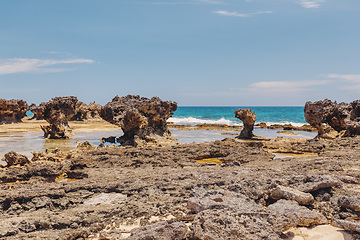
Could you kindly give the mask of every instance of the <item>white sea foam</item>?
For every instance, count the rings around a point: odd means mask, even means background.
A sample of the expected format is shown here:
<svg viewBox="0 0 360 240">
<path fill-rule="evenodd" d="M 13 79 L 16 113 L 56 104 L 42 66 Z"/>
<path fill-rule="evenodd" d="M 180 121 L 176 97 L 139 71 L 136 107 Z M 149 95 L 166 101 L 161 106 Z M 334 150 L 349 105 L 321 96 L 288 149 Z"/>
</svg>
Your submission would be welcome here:
<svg viewBox="0 0 360 240">
<path fill-rule="evenodd" d="M 192 117 L 182 118 L 170 117 L 168 120 L 168 122 L 173 122 L 174 124 L 183 125 L 188 125 L 207 124 L 218 124 L 237 125 L 243 125 L 239 122 L 237 122 L 225 119 L 226 118 L 222 118 L 217 120 L 204 119 L 200 119 Z"/>
<path fill-rule="evenodd" d="M 171 117 L 168 120 L 168 122 L 171 122 L 178 125 L 188 125 L 207 124 L 226 124 L 232 126 L 241 126 L 243 125 L 241 121 L 234 121 L 223 118 L 216 120 L 204 119 L 200 119 L 192 117 L 183 118 Z M 268 126 L 277 124 L 278 125 L 282 125 L 291 124 L 292 126 L 299 127 L 300 127 L 307 123 L 299 123 L 293 122 L 283 121 L 281 122 L 265 122 Z M 257 125 L 261 122 L 256 122 Z"/>
</svg>

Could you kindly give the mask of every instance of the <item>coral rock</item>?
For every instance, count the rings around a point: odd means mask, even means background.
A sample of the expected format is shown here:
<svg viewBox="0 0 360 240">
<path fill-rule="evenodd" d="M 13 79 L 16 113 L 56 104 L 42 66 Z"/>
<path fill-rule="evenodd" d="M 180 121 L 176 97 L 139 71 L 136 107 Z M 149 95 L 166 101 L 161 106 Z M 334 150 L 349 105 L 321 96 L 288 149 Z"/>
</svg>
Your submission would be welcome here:
<svg viewBox="0 0 360 240">
<path fill-rule="evenodd" d="M 93 120 L 97 120 L 101 119 L 100 115 L 99 114 L 101 110 L 102 106 L 99 104 L 91 103 L 88 105 L 84 103 L 79 101 L 76 105 L 75 108 L 75 115 L 70 119 L 73 121 Z"/>
<path fill-rule="evenodd" d="M 122 145 L 135 145 L 133 146 L 143 145 L 149 143 L 154 143 L 173 142 L 176 140 L 171 135 L 166 121 L 177 108 L 177 104 L 175 102 L 163 101 L 158 97 L 154 97 L 150 99 L 138 96 L 129 95 L 125 97 L 121 97 L 117 96 L 113 98 L 111 102 L 107 103 L 102 109 L 100 114 L 103 119 L 122 128 L 124 135 L 117 140 Z"/>
<path fill-rule="evenodd" d="M 21 122 L 21 119 L 26 116 L 26 112 L 30 109 L 28 105 L 25 101 L 21 100 L 10 100 L 0 99 L 0 124 L 7 124 Z"/>
<path fill-rule="evenodd" d="M 39 115 L 43 116 L 43 118 L 51 125 L 45 126 L 40 126 L 44 132 L 44 137 L 46 138 L 55 139 L 68 138 L 72 135 L 72 131 L 69 125 L 68 126 L 68 121 L 74 116 L 76 104 L 78 101 L 77 97 L 71 96 L 69 97 L 57 97 L 46 103 L 41 103 L 37 109 Z"/>
<path fill-rule="evenodd" d="M 251 112 L 251 109 L 247 109 L 241 110 L 243 109 L 239 109 L 234 112 L 236 118 L 239 118 L 242 122 L 243 120 L 244 127 L 239 136 L 238 137 L 238 138 L 245 139 L 250 139 L 254 137 L 253 131 L 255 122 L 257 118 L 255 114 L 256 113 Z"/>
<path fill-rule="evenodd" d="M 19 154 L 13 151 L 9 152 L 10 153 L 5 154 L 2 160 L 3 161 L 7 162 L 7 167 L 15 165 L 20 165 L 22 166 L 26 164 L 30 163 L 30 161 L 26 156 L 22 155 Z"/>
</svg>

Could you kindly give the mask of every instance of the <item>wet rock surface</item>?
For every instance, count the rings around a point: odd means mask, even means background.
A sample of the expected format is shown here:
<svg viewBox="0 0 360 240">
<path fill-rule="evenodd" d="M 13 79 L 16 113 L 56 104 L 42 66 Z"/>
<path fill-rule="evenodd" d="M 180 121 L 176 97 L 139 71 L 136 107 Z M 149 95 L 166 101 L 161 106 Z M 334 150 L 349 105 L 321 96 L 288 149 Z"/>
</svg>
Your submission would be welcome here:
<svg viewBox="0 0 360 240">
<path fill-rule="evenodd" d="M 114 239 L 161 239 L 252 239 L 281 239 L 284 230 L 298 226 L 312 226 L 331 222 L 347 230 L 356 238 L 358 229 L 356 222 L 358 218 L 360 189 L 358 185 L 360 181 L 360 172 L 358 168 L 360 156 L 360 137 L 331 140 L 308 141 L 309 149 L 321 145 L 318 156 L 274 159 L 274 155 L 261 149 L 260 143 L 232 139 L 198 144 L 175 144 L 171 146 L 115 147 L 90 148 L 84 151 L 79 148 L 68 152 L 57 151 L 37 152 L 29 164 L 0 169 L 0 239 L 29 239 L 33 238 L 54 239 L 99 239 L 103 236 L 110 236 Z M 223 163 L 217 164 L 205 159 L 218 159 Z"/>
<path fill-rule="evenodd" d="M 127 95 L 129 96 L 121 97 L 117 96 L 113 98 L 111 102 L 107 103 L 102 109 L 100 113 L 101 117 L 105 120 L 120 127 L 124 133 L 124 135 L 117 139 L 122 146 L 129 145 L 138 146 L 150 143 L 170 143 L 176 141 L 171 135 L 166 122 L 168 118 L 172 116 L 173 112 L 178 108 L 176 102 L 164 101 L 157 97 L 154 97 L 150 99 L 143 97 L 132 95 Z"/>
<path fill-rule="evenodd" d="M 250 139 L 253 137 L 254 137 L 253 131 L 256 119 L 257 119 L 256 115 L 250 110 L 252 109 L 239 109 L 234 112 L 236 118 L 240 119 L 243 123 L 244 125 L 243 129 L 240 134 L 238 138 L 243 139 Z"/>
<path fill-rule="evenodd" d="M 76 111 L 76 105 L 78 101 L 77 97 L 70 96 L 68 97 L 58 97 L 52 98 L 52 100 L 46 103 L 42 103 L 38 106 L 32 105 L 31 110 L 34 114 L 35 118 L 39 119 L 43 118 L 51 125 L 45 126 L 40 126 L 44 132 L 44 138 L 55 139 L 68 138 L 72 136 L 72 131 L 68 123 L 69 120 L 75 115 Z"/>
<path fill-rule="evenodd" d="M 357 100 L 350 103 L 341 103 L 333 102 L 329 99 L 325 99 L 325 100 L 312 103 L 313 102 L 306 102 L 304 110 L 304 115 L 307 122 L 313 127 L 317 128 L 319 137 L 328 138 L 332 139 L 344 136 L 354 136 L 360 134 L 360 100 Z"/>
<path fill-rule="evenodd" d="M 29 109 L 29 107 L 25 100 L 12 100 L 0 99 L 0 124 L 5 124 L 16 123 L 21 122 L 21 119 L 26 116 L 26 113 Z"/>
</svg>

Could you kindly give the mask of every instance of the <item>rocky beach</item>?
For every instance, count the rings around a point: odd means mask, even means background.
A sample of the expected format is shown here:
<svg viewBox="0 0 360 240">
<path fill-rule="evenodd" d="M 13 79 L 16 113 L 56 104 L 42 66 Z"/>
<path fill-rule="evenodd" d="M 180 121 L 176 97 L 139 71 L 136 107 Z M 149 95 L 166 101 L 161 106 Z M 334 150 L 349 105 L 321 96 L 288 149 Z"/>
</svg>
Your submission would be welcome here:
<svg viewBox="0 0 360 240">
<path fill-rule="evenodd" d="M 57 111 L 51 114 L 51 120 L 44 114 L 47 104 L 32 107 L 37 118 L 46 120 L 28 120 L 18 113 L 28 108 L 21 102 L 16 109 L 24 108 L 15 114 L 6 113 L 6 124 L 0 126 L 3 131 L 41 131 L 40 125 L 53 124 L 51 128 L 43 127 L 44 137 L 58 136 L 71 138 L 70 130 L 94 131 L 106 129 L 110 131 L 121 129 L 125 136 L 117 140 L 121 145 L 109 144 L 96 146 L 88 142 L 78 143 L 76 148 L 69 150 L 50 149 L 43 151 L 34 151 L 31 158 L 10 150 L 3 158 L 7 165 L 0 168 L 0 193 L 1 215 L 0 238 L 6 239 L 227 239 L 359 239 L 360 187 L 360 139 L 358 135 L 359 101 L 338 104 L 329 100 L 306 103 L 304 111 L 306 119 L 311 126 L 304 127 L 303 131 L 318 131 L 318 137 L 311 139 L 292 137 L 271 139 L 257 136 L 252 133 L 256 118 L 250 110 L 239 109 L 238 114 L 245 127 L 218 125 L 186 126 L 167 125 L 166 121 L 176 109 L 176 103 L 163 101 L 158 98 L 147 99 L 134 96 L 116 97 L 103 107 L 80 114 L 77 98 L 54 98 L 47 106 L 57 106 L 48 109 Z M 222 140 L 200 143 L 176 143 L 168 128 L 183 128 L 187 131 L 226 131 L 237 132 L 236 136 L 224 136 Z M 302 130 L 291 126 L 283 126 L 278 131 L 288 134 L 294 130 Z M 260 124 L 258 128 L 277 128 Z M 76 122 L 70 119 L 78 115 Z"/>
</svg>

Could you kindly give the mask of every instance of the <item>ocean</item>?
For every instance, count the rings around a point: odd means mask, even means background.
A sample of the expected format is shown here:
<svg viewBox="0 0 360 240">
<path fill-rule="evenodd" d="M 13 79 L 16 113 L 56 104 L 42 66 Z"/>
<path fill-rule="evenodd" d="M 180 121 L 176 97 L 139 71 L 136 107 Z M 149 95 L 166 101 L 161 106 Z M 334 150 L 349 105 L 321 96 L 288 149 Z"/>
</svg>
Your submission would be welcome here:
<svg viewBox="0 0 360 240">
<path fill-rule="evenodd" d="M 300 126 L 306 123 L 303 113 L 303 107 L 179 107 L 172 117 L 167 121 L 176 124 L 188 125 L 201 124 L 205 123 L 210 124 L 242 125 L 242 122 L 234 117 L 234 111 L 240 108 L 250 108 L 257 116 L 257 123 L 264 122 L 269 125 L 274 124 L 291 124 L 295 126 Z M 43 151 L 46 149 L 58 149 L 67 150 L 76 147 L 76 141 L 88 141 L 94 145 L 99 145 L 101 137 L 108 137 L 113 136 L 120 137 L 122 134 L 121 129 L 113 131 L 93 132 L 78 132 L 74 131 L 75 135 L 73 138 L 62 140 L 44 140 L 42 131 L 34 132 L 12 133 L 0 132 L 0 160 L 6 152 L 14 151 L 32 158 L 31 151 Z M 170 129 L 172 136 L 178 139 L 180 143 L 202 142 L 209 141 L 219 140 L 239 134 L 239 132 L 210 131 L 202 130 L 190 131 L 184 130 Z M 253 133 L 256 135 L 270 138 L 283 137 L 288 137 L 311 138 L 315 137 L 317 133 L 293 131 L 297 136 L 279 134 L 278 130 L 255 128 Z M 32 116 L 30 111 L 27 116 Z M 0 164 L 4 164 L 1 160 Z"/>
<path fill-rule="evenodd" d="M 291 124 L 295 126 L 301 126 L 306 123 L 303 111 L 303 107 L 261 107 L 258 106 L 254 107 L 179 107 L 172 117 L 168 121 L 177 124 L 184 125 L 188 124 L 190 125 L 207 123 L 208 124 L 217 124 L 238 125 L 242 125 L 242 122 L 238 119 L 234 117 L 234 111 L 240 108 L 242 109 L 247 108 L 251 109 L 255 113 L 257 117 L 256 123 L 264 122 L 268 125 L 275 124 Z"/>
</svg>

